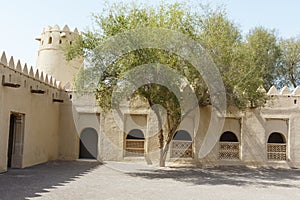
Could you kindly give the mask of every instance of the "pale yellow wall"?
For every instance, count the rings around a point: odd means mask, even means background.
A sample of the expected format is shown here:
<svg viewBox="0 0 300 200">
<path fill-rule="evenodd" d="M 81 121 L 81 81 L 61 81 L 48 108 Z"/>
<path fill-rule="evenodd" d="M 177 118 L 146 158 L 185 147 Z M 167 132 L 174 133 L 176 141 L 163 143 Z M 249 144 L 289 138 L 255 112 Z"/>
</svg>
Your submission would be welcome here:
<svg viewBox="0 0 300 200">
<path fill-rule="evenodd" d="M 21 167 L 25 167 L 44 162 L 57 159 L 58 150 L 57 146 L 58 142 L 58 128 L 59 118 L 57 117 L 59 113 L 59 107 L 58 103 L 52 103 L 52 95 L 56 96 L 56 94 L 60 92 L 57 88 L 32 77 L 28 74 L 19 71 L 12 66 L 10 67 L 4 64 L 0 64 L 0 68 L 1 82 L 3 74 L 5 76 L 6 82 L 17 83 L 22 85 L 18 88 L 5 87 L 0 84 L 0 99 L 1 103 L 0 116 L 0 139 L 0 171 L 5 171 L 7 166 L 7 154 L 10 117 L 11 112 L 25 114 L 24 140 L 23 153 L 23 157 Z M 45 94 L 33 94 L 29 91 L 31 87 L 35 89 L 40 89 L 45 91 Z M 11 76 L 11 80 L 9 81 L 9 76 Z"/>
</svg>

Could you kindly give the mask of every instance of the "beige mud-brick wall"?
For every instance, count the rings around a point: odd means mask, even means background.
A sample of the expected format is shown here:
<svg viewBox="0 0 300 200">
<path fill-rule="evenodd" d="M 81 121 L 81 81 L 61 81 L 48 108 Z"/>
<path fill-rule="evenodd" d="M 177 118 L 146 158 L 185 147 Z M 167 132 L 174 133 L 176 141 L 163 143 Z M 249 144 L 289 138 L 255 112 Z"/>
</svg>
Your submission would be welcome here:
<svg viewBox="0 0 300 200">
<path fill-rule="evenodd" d="M 101 151 L 101 159 L 104 160 L 110 160 L 119 161 L 123 159 L 123 143 L 124 133 L 123 131 L 116 122 L 112 114 L 113 113 L 101 113 L 100 123 L 101 137 L 100 143 Z"/>
<path fill-rule="evenodd" d="M 97 108 L 96 102 L 93 94 L 78 94 L 71 92 L 62 92 L 64 103 L 60 104 L 60 113 L 59 120 L 60 118 L 59 133 L 59 159 L 73 160 L 79 158 L 80 140 L 80 136 L 83 130 L 87 128 L 92 128 L 97 132 L 98 136 L 98 156 L 100 160 L 100 138 L 100 114 Z"/>
<path fill-rule="evenodd" d="M 262 117 L 259 109 L 251 111 L 246 111 L 244 116 L 242 119 L 242 125 L 241 123 L 242 128 L 241 133 L 242 131 L 242 139 L 241 143 L 242 151 L 242 159 L 246 164 L 253 165 L 258 165 L 262 164 L 265 160 L 265 155 L 264 155 L 266 143 L 265 142 L 265 121 L 263 117 Z"/>
<path fill-rule="evenodd" d="M 21 154 L 20 165 L 17 167 L 25 167 L 57 159 L 58 151 L 58 124 L 59 104 L 52 101 L 53 97 L 61 91 L 54 86 L 52 80 L 50 81 L 47 75 L 39 73 L 34 74 L 32 69 L 28 70 L 27 65 L 21 66 L 20 63 L 14 64 L 15 63 L 13 59 L 11 59 L 8 65 L 4 54 L 1 59 L 0 69 L 1 81 L 3 76 L 5 77 L 5 82 L 8 83 L 19 84 L 21 87 L 16 88 L 0 85 L 1 98 L 0 122 L 0 137 L 2 138 L 0 141 L 0 171 L 5 171 L 7 167 L 7 158 L 10 116 L 11 113 L 21 114 L 25 117 L 22 121 L 24 128 L 23 137 L 18 139 L 18 150 Z M 31 89 L 44 91 L 44 94 L 37 94 L 31 93 Z"/>
<path fill-rule="evenodd" d="M 79 151 L 79 135 L 77 131 L 75 123 L 74 116 L 77 116 L 76 113 L 73 113 L 72 105 L 72 101 L 69 99 L 71 94 L 65 93 L 64 91 L 63 98 L 64 102 L 60 104 L 59 121 L 59 128 L 58 132 L 59 136 L 59 159 L 66 160 L 71 160 L 78 159 Z"/>
<path fill-rule="evenodd" d="M 296 112 L 292 114 L 290 119 L 289 122 L 289 129 L 290 127 L 289 133 L 290 157 L 292 164 L 291 162 L 291 166 L 298 167 L 300 167 L 300 125 L 300 113 L 298 112 Z"/>
<path fill-rule="evenodd" d="M 203 141 L 205 137 L 208 133 L 207 134 L 209 123 L 210 123 L 211 113 L 211 107 L 209 106 L 205 106 L 207 107 L 200 107 L 200 119 L 198 123 L 198 129 L 194 139 L 194 151 L 195 149 L 194 156 L 195 160 L 200 164 L 206 162 L 207 158 L 207 156 L 203 158 L 200 159 L 199 157 L 199 153 L 200 149 L 203 145 Z M 195 126 L 197 126 L 196 123 Z"/>
</svg>

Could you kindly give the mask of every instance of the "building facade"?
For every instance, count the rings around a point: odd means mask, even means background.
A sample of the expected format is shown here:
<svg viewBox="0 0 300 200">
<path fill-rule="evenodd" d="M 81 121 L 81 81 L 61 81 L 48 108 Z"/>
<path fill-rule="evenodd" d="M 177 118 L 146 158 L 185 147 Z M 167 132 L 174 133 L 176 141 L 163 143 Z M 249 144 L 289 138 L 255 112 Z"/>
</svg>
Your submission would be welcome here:
<svg viewBox="0 0 300 200">
<path fill-rule="evenodd" d="M 137 99 L 134 107 L 128 109 L 124 106 L 122 115 L 117 116 L 112 112 L 104 113 L 97 104 L 92 94 L 78 95 L 71 90 L 71 84 L 79 69 L 83 64 L 83 58 L 70 62 L 65 61 L 62 45 L 66 43 L 71 44 L 80 35 L 76 28 L 73 32 L 66 26 L 62 29 L 57 26 L 44 28 L 41 37 L 36 38 L 40 43 L 37 59 L 37 70 L 7 56 L 3 52 L 0 62 L 0 73 L 1 77 L 0 96 L 0 172 L 4 172 L 9 168 L 22 168 L 53 160 L 75 160 L 79 158 L 96 158 L 101 161 L 111 160 L 116 161 L 144 161 L 150 164 L 157 164 L 159 160 L 159 146 L 157 124 L 155 116 L 147 104 L 142 100 Z M 206 166 L 215 165 L 242 165 L 265 166 L 300 167 L 300 88 L 296 88 L 292 93 L 286 86 L 280 92 L 273 86 L 267 93 L 270 98 L 264 107 L 243 110 L 231 109 L 227 110 L 226 115 L 220 117 L 223 121 L 221 131 L 213 133 L 208 132 L 211 121 L 212 108 L 208 106 L 199 108 L 200 118 L 196 120 L 194 115 L 186 117 L 182 126 L 178 129 L 171 142 L 166 162 L 173 164 L 183 163 Z"/>
</svg>

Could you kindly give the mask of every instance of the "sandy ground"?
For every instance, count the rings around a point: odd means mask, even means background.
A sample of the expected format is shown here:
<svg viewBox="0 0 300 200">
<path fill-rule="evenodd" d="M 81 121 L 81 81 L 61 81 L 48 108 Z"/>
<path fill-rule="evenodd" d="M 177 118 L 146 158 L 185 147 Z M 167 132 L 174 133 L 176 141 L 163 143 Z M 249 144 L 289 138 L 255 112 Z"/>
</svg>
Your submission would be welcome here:
<svg viewBox="0 0 300 200">
<path fill-rule="evenodd" d="M 6 173 L 0 174 L 0 199 L 7 199 L 11 200 L 20 199 L 70 199 L 74 200 L 79 199 L 98 199 L 102 200 L 107 199 L 181 199 L 209 199 L 232 200 L 236 199 L 240 200 L 247 199 L 252 200 L 267 199 L 274 200 L 283 199 L 296 200 L 300 199 L 300 170 L 296 169 L 251 168 L 245 167 L 218 167 L 202 169 L 198 168 L 160 168 L 142 163 L 109 162 L 102 164 L 97 162 L 79 161 L 65 162 L 67 161 L 58 161 L 56 162 L 51 162 L 24 169 L 11 169 Z"/>
</svg>

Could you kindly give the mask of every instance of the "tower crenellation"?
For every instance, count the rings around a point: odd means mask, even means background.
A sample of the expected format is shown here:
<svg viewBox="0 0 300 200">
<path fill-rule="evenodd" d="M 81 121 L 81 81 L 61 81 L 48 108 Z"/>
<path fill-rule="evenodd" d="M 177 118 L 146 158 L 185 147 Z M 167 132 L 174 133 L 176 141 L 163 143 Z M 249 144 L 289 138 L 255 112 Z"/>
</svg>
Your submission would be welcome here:
<svg viewBox="0 0 300 200">
<path fill-rule="evenodd" d="M 49 26 L 45 27 L 42 32 L 40 36 L 35 38 L 40 44 L 38 51 L 37 61 L 36 65 L 39 70 L 50 75 L 54 77 L 58 80 L 61 81 L 62 85 L 71 84 L 73 83 L 74 78 L 77 73 L 79 69 L 83 64 L 83 58 L 78 58 L 71 61 L 66 61 L 65 56 L 64 47 L 67 45 L 72 45 L 74 41 L 80 37 L 81 33 L 75 28 L 73 32 L 66 24 L 62 29 L 57 25 L 52 26 L 54 27 Z"/>
<path fill-rule="evenodd" d="M 45 27 L 42 32 L 41 35 L 41 36 L 35 38 L 36 40 L 40 42 L 39 51 L 49 48 L 56 49 L 63 45 L 67 43 L 72 44 L 73 41 L 81 35 L 75 27 L 74 31 L 71 31 L 67 25 L 64 26 L 62 30 L 58 25 L 54 25 L 53 27 L 49 26 Z"/>
</svg>

